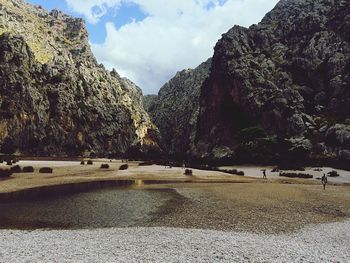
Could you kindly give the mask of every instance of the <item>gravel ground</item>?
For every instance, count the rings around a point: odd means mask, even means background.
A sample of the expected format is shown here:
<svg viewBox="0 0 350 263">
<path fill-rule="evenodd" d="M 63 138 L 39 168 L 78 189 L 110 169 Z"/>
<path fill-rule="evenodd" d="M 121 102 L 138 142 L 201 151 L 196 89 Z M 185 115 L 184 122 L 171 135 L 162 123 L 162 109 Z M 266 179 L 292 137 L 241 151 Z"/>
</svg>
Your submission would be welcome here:
<svg viewBox="0 0 350 263">
<path fill-rule="evenodd" d="M 200 230 L 165 228 L 118 228 L 87 230 L 36 230 L 32 231 L 0 230 L 0 262 L 350 262 L 350 221 L 340 223 L 335 223 L 312 226 L 289 235 L 262 235 L 240 232 L 225 232 L 209 230 Z"/>
<path fill-rule="evenodd" d="M 350 218 L 350 194 L 349 187 L 335 186 L 330 186 L 324 192 L 319 185 L 289 185 L 269 183 L 263 184 L 200 184 L 181 185 L 177 184 L 171 186 L 182 196 L 168 203 L 159 210 L 155 219 L 143 226 L 152 227 L 168 227 L 185 228 L 208 229 L 212 230 L 250 232 L 258 234 L 281 234 L 296 231 L 308 225 L 323 223 L 339 222 Z"/>
</svg>

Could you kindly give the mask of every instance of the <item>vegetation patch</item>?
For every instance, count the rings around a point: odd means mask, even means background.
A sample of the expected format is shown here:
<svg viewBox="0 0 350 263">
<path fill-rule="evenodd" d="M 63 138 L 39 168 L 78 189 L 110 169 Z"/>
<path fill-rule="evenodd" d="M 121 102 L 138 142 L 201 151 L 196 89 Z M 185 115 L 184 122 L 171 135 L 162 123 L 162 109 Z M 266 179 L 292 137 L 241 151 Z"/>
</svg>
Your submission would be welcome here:
<svg viewBox="0 0 350 263">
<path fill-rule="evenodd" d="M 128 164 L 124 164 L 120 166 L 119 170 L 127 170 L 129 168 Z"/>
<path fill-rule="evenodd" d="M 244 176 L 245 175 L 243 171 L 239 171 L 238 170 L 237 175 L 241 176 Z"/>
<path fill-rule="evenodd" d="M 235 137 L 235 139 L 238 143 L 237 147 L 231 159 L 239 163 L 249 163 L 253 162 L 258 164 L 265 163 L 263 164 L 273 163 L 279 159 L 279 154 L 277 137 L 276 139 L 274 136 L 269 136 L 265 130 L 257 126 L 253 126 L 251 127 L 245 128 L 239 131 Z"/>
<path fill-rule="evenodd" d="M 109 169 L 110 168 L 108 164 L 101 164 L 100 168 L 103 169 Z"/>
<path fill-rule="evenodd" d="M 49 167 L 43 167 L 39 169 L 39 173 L 53 173 L 53 169 Z"/>
<path fill-rule="evenodd" d="M 139 163 L 139 166 L 150 166 L 156 164 L 154 162 L 150 161 L 147 161 Z"/>
<path fill-rule="evenodd" d="M 21 173 L 22 171 L 21 167 L 18 165 L 14 166 L 9 169 L 13 172 L 11 173 Z"/>
<path fill-rule="evenodd" d="M 34 171 L 34 170 L 33 166 L 25 166 L 27 167 L 23 167 L 22 172 L 25 173 L 33 173 Z"/>
<path fill-rule="evenodd" d="M 280 165 L 278 169 L 281 170 L 288 170 L 301 171 L 305 171 L 305 168 L 298 165 Z"/>
<path fill-rule="evenodd" d="M 282 177 L 295 178 L 309 179 L 313 178 L 313 175 L 301 173 L 284 172 L 282 172 L 278 175 Z"/>
<path fill-rule="evenodd" d="M 239 131 L 237 135 L 238 140 L 242 142 L 248 142 L 253 141 L 259 138 L 263 138 L 267 137 L 267 134 L 265 130 L 259 127 L 255 126 L 250 126 L 252 127 L 245 128 Z"/>
<path fill-rule="evenodd" d="M 12 171 L 9 169 L 0 169 L 0 178 L 7 178 L 11 176 L 12 175 Z"/>
<path fill-rule="evenodd" d="M 87 163 L 87 165 L 93 165 L 93 161 L 92 160 L 88 160 Z"/>
<path fill-rule="evenodd" d="M 271 172 L 274 173 L 280 172 L 280 171 L 279 167 L 276 167 L 272 169 Z"/>
<path fill-rule="evenodd" d="M 190 169 L 186 169 L 184 173 L 184 175 L 188 176 L 192 176 L 193 175 L 193 171 Z"/>
<path fill-rule="evenodd" d="M 239 171 L 236 169 L 229 170 L 225 169 L 224 170 L 218 169 L 218 171 L 234 175 L 244 176 L 245 175 L 244 171 Z"/>
<path fill-rule="evenodd" d="M 329 172 L 326 174 L 330 177 L 339 177 L 340 176 L 338 172 L 334 170 Z"/>
</svg>

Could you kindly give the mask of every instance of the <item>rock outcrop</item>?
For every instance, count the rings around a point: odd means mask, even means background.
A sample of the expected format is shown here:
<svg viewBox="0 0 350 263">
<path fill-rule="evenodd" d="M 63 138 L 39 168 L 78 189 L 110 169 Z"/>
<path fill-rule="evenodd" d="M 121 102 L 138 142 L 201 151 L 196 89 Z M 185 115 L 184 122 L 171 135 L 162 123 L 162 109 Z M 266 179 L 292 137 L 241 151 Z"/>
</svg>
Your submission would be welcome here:
<svg viewBox="0 0 350 263">
<path fill-rule="evenodd" d="M 287 151 L 296 147 L 300 158 L 306 158 L 301 152 L 308 152 L 308 156 L 322 158 L 349 159 L 350 79 L 350 2 L 346 0 L 281 0 L 273 10 L 258 24 L 247 28 L 236 26 L 222 36 L 215 48 L 210 76 L 202 87 L 200 103 L 201 107 L 197 130 L 196 147 L 194 153 L 200 156 L 209 156 L 218 151 L 223 156 L 238 156 L 241 152 L 242 140 L 237 136 L 241 133 L 252 134 L 252 126 L 266 131 L 266 135 L 250 140 L 250 146 L 264 138 L 277 145 L 277 150 L 282 148 L 281 143 L 288 143 Z M 261 149 L 252 147 L 253 152 Z"/>
<path fill-rule="evenodd" d="M 143 97 L 143 101 L 144 109 L 147 111 L 145 112 L 149 112 L 151 108 L 152 108 L 154 103 L 157 98 L 157 95 L 152 94 L 150 95 L 144 95 Z"/>
<path fill-rule="evenodd" d="M 158 127 L 161 134 L 164 147 L 170 155 L 177 156 L 182 156 L 190 150 L 193 145 L 196 133 L 196 129 L 199 110 L 200 89 L 205 80 L 209 75 L 211 63 L 211 58 L 194 69 L 189 69 L 178 72 L 174 78 L 173 78 L 161 88 L 157 97 L 148 97 L 144 99 L 147 101 L 147 110 L 154 123 Z"/>
<path fill-rule="evenodd" d="M 54 10 L 49 13 L 40 7 L 35 7 L 20 0 L 2 0 L 0 4 L 0 147 L 2 151 L 18 151 L 23 154 L 44 155 L 77 155 L 90 150 L 100 155 L 124 153 L 131 147 L 138 147 L 144 149 L 157 146 L 157 129 L 152 123 L 143 108 L 142 95 L 141 90 L 128 80 L 121 78 L 115 70 L 109 72 L 102 65 L 98 65 L 90 49 L 87 32 L 83 20 L 70 17 L 58 11 Z"/>
</svg>

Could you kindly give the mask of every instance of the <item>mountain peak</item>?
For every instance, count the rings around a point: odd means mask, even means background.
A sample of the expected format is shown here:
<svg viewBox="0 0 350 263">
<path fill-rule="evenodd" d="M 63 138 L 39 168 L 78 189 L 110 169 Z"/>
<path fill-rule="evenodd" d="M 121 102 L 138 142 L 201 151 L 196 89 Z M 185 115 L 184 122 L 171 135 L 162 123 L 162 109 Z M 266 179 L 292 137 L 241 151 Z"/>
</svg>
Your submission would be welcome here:
<svg viewBox="0 0 350 263">
<path fill-rule="evenodd" d="M 90 49 L 88 41 L 88 35 L 84 20 L 69 16 L 58 10 L 53 10 L 49 12 L 38 6 L 33 6 L 26 3 L 21 0 L 5 0 L 0 5 L 0 15 L 2 19 L 0 26 L 0 34 L 4 32 L 8 32 L 14 35 L 21 35 L 32 50 L 37 61 L 42 64 L 53 64 L 57 63 L 66 64 L 70 64 L 74 63 L 78 60 L 85 60 L 89 59 L 91 63 L 97 63 Z"/>
</svg>

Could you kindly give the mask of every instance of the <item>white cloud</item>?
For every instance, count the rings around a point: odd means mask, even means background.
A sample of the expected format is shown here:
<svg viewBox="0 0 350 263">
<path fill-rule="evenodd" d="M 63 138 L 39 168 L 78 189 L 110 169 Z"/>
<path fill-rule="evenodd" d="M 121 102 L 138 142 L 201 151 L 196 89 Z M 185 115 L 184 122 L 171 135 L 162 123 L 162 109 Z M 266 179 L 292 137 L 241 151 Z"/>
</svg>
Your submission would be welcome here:
<svg viewBox="0 0 350 263">
<path fill-rule="evenodd" d="M 109 8 L 116 8 L 121 4 L 122 0 L 66 0 L 67 3 L 69 7 L 70 7 L 75 11 L 79 13 L 84 15 L 90 23 L 94 23 L 93 24 L 98 22 L 100 18 L 106 14 Z"/>
<path fill-rule="evenodd" d="M 171 0 L 167 1 L 161 0 L 66 0 L 72 8 L 84 14 L 91 21 L 95 22 L 106 12 L 106 8 L 117 7 L 123 2 L 131 2 L 138 5 L 148 16 L 142 21 L 138 22 L 134 21 L 117 29 L 112 22 L 106 24 L 107 36 L 104 44 L 93 44 L 92 47 L 97 59 L 108 67 L 115 67 L 120 74 L 129 78 L 141 87 L 145 94 L 154 93 L 179 70 L 191 67 L 195 67 L 213 54 L 213 47 L 222 34 L 236 24 L 247 26 L 259 22 L 265 13 L 272 9 L 278 0 L 193 0 Z M 97 14 L 92 11 L 94 7 L 100 8 L 101 13 Z"/>
</svg>

